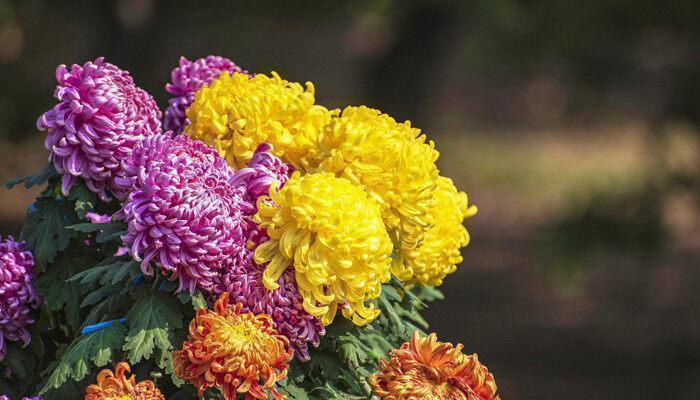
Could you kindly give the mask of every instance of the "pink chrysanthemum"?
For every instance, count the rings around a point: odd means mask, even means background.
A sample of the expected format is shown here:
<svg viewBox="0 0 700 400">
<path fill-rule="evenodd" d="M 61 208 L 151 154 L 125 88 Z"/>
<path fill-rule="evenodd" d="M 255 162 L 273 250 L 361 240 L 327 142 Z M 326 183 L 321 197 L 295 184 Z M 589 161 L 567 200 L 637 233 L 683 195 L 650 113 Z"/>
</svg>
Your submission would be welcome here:
<svg viewBox="0 0 700 400">
<path fill-rule="evenodd" d="M 232 74 L 236 72 L 249 73 L 243 70 L 232 61 L 224 57 L 211 55 L 206 57 L 191 61 L 184 57 L 180 58 L 178 67 L 174 68 L 171 74 L 171 83 L 166 84 L 166 91 L 175 96 L 169 100 L 165 114 L 164 125 L 166 130 L 171 130 L 176 134 L 180 134 L 189 122 L 185 113 L 194 99 L 194 93 L 203 86 L 208 85 L 225 72 Z"/>
<path fill-rule="evenodd" d="M 110 199 L 108 189 L 116 198 L 123 199 L 127 194 L 114 186 L 114 178 L 122 175 L 121 162 L 128 158 L 134 146 L 143 138 L 161 131 L 161 113 L 152 97 L 148 93 L 136 86 L 129 73 L 99 58 L 82 66 L 73 64 L 70 69 L 60 64 L 55 73 L 58 84 L 54 96 L 60 101 L 57 105 L 39 117 L 36 127 L 49 132 L 44 142 L 56 169 L 62 176 L 62 189 L 65 195 L 80 177 L 84 179 L 89 189 L 98 194 L 102 200 Z"/>
<path fill-rule="evenodd" d="M 145 274 L 152 274 L 151 260 L 155 262 L 170 279 L 179 279 L 179 290 L 188 289 L 191 293 L 197 287 L 207 290 L 211 288 L 215 276 L 221 269 L 230 269 L 235 257 L 244 247 L 242 232 L 242 202 L 243 188 L 233 185 L 234 172 L 214 149 L 185 135 L 172 138 L 170 132 L 147 138 L 136 147 L 130 160 L 125 165 L 123 169 L 136 178 L 120 180 L 120 186 L 133 186 L 125 202 L 123 211 L 129 230 L 122 240 L 130 249 L 134 258 L 141 261 L 141 268 Z"/>
<path fill-rule="evenodd" d="M 229 293 L 233 302 L 242 303 L 244 311 L 256 314 L 264 313 L 270 315 L 279 333 L 288 338 L 297 358 L 303 361 L 309 360 L 308 343 L 318 347 L 320 337 L 326 332 L 319 319 L 312 316 L 303 309 L 301 296 L 297 288 L 293 270 L 286 271 L 278 280 L 279 288 L 271 291 L 266 288 L 262 281 L 264 266 L 257 265 L 253 260 L 254 251 L 257 246 L 268 239 L 265 229 L 260 229 L 251 217 L 257 212 L 256 202 L 260 196 L 268 195 L 270 185 L 274 183 L 279 186 L 284 185 L 293 169 L 271 153 L 271 146 L 265 142 L 259 146 L 247 167 L 236 172 L 235 183 L 245 188 L 244 203 L 254 206 L 246 209 L 244 218 L 245 224 L 244 235 L 247 241 L 246 247 L 234 267 L 221 275 L 214 286 L 214 293 L 218 295 L 225 292 Z"/>
<path fill-rule="evenodd" d="M 24 242 L 18 243 L 11 236 L 4 240 L 0 236 L 0 361 L 4 358 L 7 350 L 5 340 L 22 341 L 25 346 L 30 342 L 31 336 L 26 327 L 35 321 L 30 314 L 32 310 L 38 308 L 41 302 L 40 298 L 32 281 L 32 276 L 31 272 L 35 263 L 32 253 L 26 250 Z"/>
</svg>

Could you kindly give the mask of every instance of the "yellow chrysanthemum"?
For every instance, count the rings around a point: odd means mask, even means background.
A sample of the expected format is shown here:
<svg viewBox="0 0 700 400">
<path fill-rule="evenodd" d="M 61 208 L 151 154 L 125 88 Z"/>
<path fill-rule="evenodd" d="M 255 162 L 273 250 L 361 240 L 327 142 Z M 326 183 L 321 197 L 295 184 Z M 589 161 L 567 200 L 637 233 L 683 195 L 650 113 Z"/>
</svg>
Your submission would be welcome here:
<svg viewBox="0 0 700 400">
<path fill-rule="evenodd" d="M 115 372 L 108 369 L 102 370 L 97 376 L 97 384 L 91 384 L 86 389 L 86 394 L 83 400 L 165 400 L 165 398 L 152 381 L 146 380 L 136 383 L 135 376 L 126 376 L 131 371 L 129 366 L 126 362 L 121 362 L 116 365 Z"/>
<path fill-rule="evenodd" d="M 264 197 L 258 200 L 259 213 L 254 218 L 268 233 L 270 240 L 256 248 L 255 259 L 260 265 L 268 263 L 263 278 L 265 286 L 272 290 L 277 288 L 276 282 L 285 269 L 293 265 L 297 282 L 305 310 L 320 319 L 325 326 L 333 321 L 339 306 L 343 315 L 359 326 L 375 319 L 379 311 L 365 302 L 380 296 L 381 284 L 389 280 L 392 245 L 382 220 L 379 206 L 362 188 L 330 173 L 319 173 L 302 175 L 296 171 L 282 189 L 271 188 L 269 197 Z"/>
<path fill-rule="evenodd" d="M 275 154 L 302 171 L 306 164 L 307 153 L 314 153 L 318 134 L 330 120 L 332 113 L 322 106 L 314 104 L 314 85 L 308 81 L 305 88 L 298 83 L 283 80 L 277 73 L 273 72 L 271 78 L 261 73 L 251 77 L 243 73 L 223 74 L 209 86 L 202 87 L 195 95 L 194 101 L 186 113 L 191 122 L 185 130 L 188 135 L 215 147 L 229 164 L 237 168 L 245 167 L 259 144 L 267 142 L 273 145 Z"/>
<path fill-rule="evenodd" d="M 391 117 L 376 110 L 362 106 L 345 108 L 339 117 L 333 119 L 319 138 L 318 158 L 312 163 L 318 165 L 318 170 L 333 173 L 363 187 L 380 204 L 384 221 L 398 249 L 408 250 L 416 248 L 423 240 L 424 233 L 433 223 L 430 210 L 438 172 L 435 162 L 439 155 L 432 142 L 426 142 L 426 137 L 418 129 L 411 127 L 410 122 L 398 123 Z"/>
<path fill-rule="evenodd" d="M 269 315 L 243 312 L 241 303 L 228 305 L 229 294 L 225 293 L 216 301 L 214 310 L 199 309 L 195 318 L 190 323 L 188 340 L 184 342 L 182 350 L 173 352 L 173 361 L 175 373 L 198 388 L 200 397 L 206 388 L 219 387 L 226 400 L 235 400 L 239 394 L 245 394 L 245 400 L 267 399 L 271 396 L 277 400 L 286 399 L 275 388 L 275 384 L 286 376 L 293 353 L 286 338 L 278 333 L 274 327 L 274 323 Z"/>
<path fill-rule="evenodd" d="M 380 372 L 371 376 L 370 381 L 377 395 L 384 400 L 406 400 L 410 399 L 431 400 L 498 400 L 497 389 L 493 375 L 480 363 L 476 354 L 470 355 L 463 354 L 461 343 L 455 347 L 451 344 L 438 342 L 435 333 L 423 338 L 416 331 L 411 340 L 391 352 L 389 360 L 380 360 Z"/>
<path fill-rule="evenodd" d="M 470 239 L 469 233 L 463 225 L 464 219 L 473 216 L 478 211 L 475 205 L 468 206 L 468 198 L 466 194 L 457 190 L 451 179 L 444 177 L 439 177 L 433 195 L 434 203 L 430 213 L 436 224 L 426 231 L 423 243 L 418 248 L 399 251 L 397 257 L 402 258 L 400 262 L 394 264 L 393 273 L 400 280 L 408 284 L 419 283 L 425 285 L 440 286 L 445 276 L 454 272 L 458 264 L 462 262 L 460 249 L 468 244 Z"/>
</svg>

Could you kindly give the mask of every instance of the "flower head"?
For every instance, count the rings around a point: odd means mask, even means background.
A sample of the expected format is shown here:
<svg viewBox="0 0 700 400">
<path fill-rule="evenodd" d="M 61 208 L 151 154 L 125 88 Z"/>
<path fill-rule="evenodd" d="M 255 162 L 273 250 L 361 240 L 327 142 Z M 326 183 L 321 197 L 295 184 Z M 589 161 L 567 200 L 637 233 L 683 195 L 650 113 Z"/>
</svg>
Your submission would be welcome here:
<svg viewBox="0 0 700 400">
<path fill-rule="evenodd" d="M 43 400 L 43 398 L 39 396 L 34 396 L 36 397 L 23 397 L 22 400 Z M 10 398 L 6 395 L 0 395 L 0 400 L 10 400 Z"/>
<path fill-rule="evenodd" d="M 64 64 L 55 69 L 58 85 L 54 95 L 60 102 L 37 120 L 37 128 L 48 131 L 45 143 L 55 168 L 62 176 L 62 189 L 65 195 L 79 177 L 83 179 L 90 190 L 96 193 L 104 200 L 109 200 L 108 190 L 117 198 L 123 199 L 127 193 L 114 185 L 114 178 L 122 175 L 122 161 L 128 158 L 134 146 L 143 138 L 161 131 L 161 113 L 152 97 L 134 84 L 130 74 L 99 58 L 82 66 L 73 64 L 69 70 Z"/>
<path fill-rule="evenodd" d="M 296 171 L 282 189 L 271 188 L 269 196 L 258 199 L 259 212 L 254 219 L 266 230 L 270 238 L 256 249 L 255 260 L 258 264 L 267 264 L 262 280 L 267 288 L 276 290 L 279 286 L 277 282 L 287 268 L 293 266 L 304 309 L 312 315 L 319 317 L 324 325 L 331 324 L 340 306 L 344 316 L 351 319 L 355 324 L 362 325 L 371 321 L 380 313 L 371 305 L 367 306 L 366 302 L 379 296 L 382 284 L 390 279 L 389 269 L 392 245 L 381 218 L 379 206 L 362 188 L 329 173 L 321 173 L 301 175 Z"/>
<path fill-rule="evenodd" d="M 369 195 L 378 201 L 382 210 L 382 217 L 398 250 L 405 250 L 417 248 L 423 240 L 424 233 L 434 222 L 429 212 L 433 201 L 432 196 L 438 174 L 435 162 L 439 155 L 432 142 L 426 143 L 426 138 L 408 122 L 398 123 L 391 117 L 376 110 L 362 106 L 345 108 L 339 117 L 333 119 L 319 139 L 318 159 L 313 163 L 318 165 L 318 170 L 335 174 L 363 187 Z"/>
<path fill-rule="evenodd" d="M 27 326 L 33 323 L 35 319 L 29 314 L 40 305 L 41 301 L 33 282 L 32 272 L 35 262 L 32 253 L 26 250 L 24 242 L 18 243 L 11 236 L 3 240 L 0 236 L 0 361 L 4 358 L 7 350 L 6 345 L 6 340 L 21 341 L 25 346 L 32 340 Z"/>
<path fill-rule="evenodd" d="M 174 96 L 168 101 L 168 107 L 165 112 L 164 125 L 165 130 L 171 130 L 176 134 L 180 134 L 189 122 L 185 113 L 194 99 L 194 93 L 203 86 L 208 85 L 220 75 L 225 72 L 229 74 L 236 72 L 248 74 L 232 61 L 220 56 L 211 55 L 206 57 L 191 61 L 184 57 L 180 58 L 178 67 L 174 68 L 171 73 L 171 83 L 166 84 L 166 90 Z"/>
<path fill-rule="evenodd" d="M 245 167 L 259 144 L 267 142 L 273 145 L 275 154 L 299 169 L 305 168 L 307 154 L 315 151 L 317 137 L 322 128 L 329 122 L 332 114 L 326 108 L 314 104 L 314 86 L 308 81 L 305 89 L 298 83 L 283 80 L 279 75 L 273 72 L 271 78 L 261 73 L 251 77 L 242 73 L 222 74 L 208 86 L 203 87 L 196 93 L 193 104 L 187 111 L 187 117 L 192 121 L 186 128 L 186 132 L 191 136 L 214 146 L 229 163 L 237 168 Z"/>
<path fill-rule="evenodd" d="M 380 372 L 371 376 L 370 381 L 376 392 L 383 400 L 421 399 L 426 400 L 498 400 L 495 379 L 485 366 L 480 363 L 476 354 L 470 355 L 463 354 L 461 343 L 455 347 L 451 344 L 438 342 L 435 333 L 423 338 L 416 331 L 411 340 L 392 352 L 388 361 L 382 359 L 380 363 Z"/>
<path fill-rule="evenodd" d="M 475 205 L 468 206 L 468 198 L 466 194 L 457 190 L 451 179 L 444 177 L 439 177 L 433 194 L 434 202 L 430 212 L 435 224 L 426 231 L 424 240 L 418 248 L 401 250 L 398 256 L 403 258 L 399 268 L 394 268 L 392 272 L 401 280 L 409 284 L 419 283 L 424 285 L 439 286 L 447 275 L 453 273 L 462 261 L 460 249 L 468 244 L 470 239 L 469 233 L 463 225 L 464 219 L 472 216 L 478 211 Z"/>
<path fill-rule="evenodd" d="M 107 369 L 102 370 L 97 376 L 97 384 L 91 384 L 86 389 L 86 394 L 83 400 L 165 400 L 163 394 L 155 386 L 154 382 L 147 380 L 136 383 L 136 377 L 126 375 L 131 371 L 129 366 L 126 362 L 121 362 L 116 365 L 115 372 Z"/>
<path fill-rule="evenodd" d="M 218 271 L 228 267 L 236 254 L 243 249 L 242 226 L 242 189 L 233 185 L 233 171 L 214 149 L 184 135 L 173 138 L 167 133 L 147 138 L 134 149 L 134 153 L 123 169 L 135 178 L 120 181 L 120 185 L 133 186 L 124 204 L 123 211 L 128 227 L 128 232 L 123 238 L 124 243 L 129 246 L 135 259 L 142 261 L 141 267 L 145 274 L 152 274 L 151 261 L 155 261 L 159 267 L 173 279 L 179 278 L 179 290 L 188 289 L 193 292 L 196 287 L 204 289 L 210 288 Z"/>
<path fill-rule="evenodd" d="M 293 270 L 286 270 L 277 281 L 279 288 L 272 290 L 266 288 L 262 281 L 264 267 L 257 264 L 253 259 L 254 250 L 263 242 L 269 239 L 265 231 L 251 219 L 257 210 L 256 203 L 259 197 L 268 195 L 271 184 L 284 185 L 288 179 L 291 168 L 271 153 L 271 147 L 267 144 L 263 144 L 258 147 L 247 168 L 236 171 L 235 176 L 236 184 L 245 187 L 244 203 L 253 205 L 253 209 L 244 214 L 244 236 L 246 240 L 246 247 L 237 264 L 232 268 L 222 273 L 215 283 L 214 294 L 228 292 L 233 302 L 242 304 L 242 312 L 265 313 L 271 317 L 278 332 L 288 338 L 297 358 L 304 361 L 309 360 L 308 343 L 317 347 L 325 330 L 319 319 L 311 315 L 303 309 Z"/>
<path fill-rule="evenodd" d="M 209 387 L 219 387 L 226 400 L 235 400 L 237 395 L 245 393 L 245 400 L 260 399 L 267 399 L 271 394 L 276 400 L 285 398 L 275 390 L 275 384 L 286 376 L 293 351 L 288 348 L 288 340 L 275 330 L 272 319 L 268 315 L 243 312 L 241 304 L 229 305 L 229 296 L 225 292 L 216 302 L 213 310 L 200 309 L 190 324 L 188 340 L 183 343 L 183 349 L 173 353 L 174 370 L 179 377 L 195 385 L 201 393 Z"/>
</svg>

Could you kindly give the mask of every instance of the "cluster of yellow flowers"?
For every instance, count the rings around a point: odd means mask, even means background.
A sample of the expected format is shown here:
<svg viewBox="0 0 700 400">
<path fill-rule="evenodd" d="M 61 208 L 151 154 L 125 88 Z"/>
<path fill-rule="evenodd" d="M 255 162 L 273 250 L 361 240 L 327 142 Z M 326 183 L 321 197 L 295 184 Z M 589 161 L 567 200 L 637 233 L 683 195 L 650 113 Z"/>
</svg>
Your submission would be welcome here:
<svg viewBox="0 0 700 400">
<path fill-rule="evenodd" d="M 256 221 L 267 230 L 271 240 L 258 247 L 255 258 L 258 263 L 267 263 L 264 283 L 268 289 L 275 289 L 276 281 L 286 268 L 293 268 L 306 311 L 322 320 L 323 324 L 331 324 L 338 310 L 359 326 L 371 322 L 379 313 L 368 302 L 380 296 L 381 284 L 387 282 L 392 274 L 406 284 L 439 285 L 447 274 L 452 273 L 461 260 L 460 248 L 468 244 L 469 237 L 462 221 L 476 212 L 476 207 L 468 205 L 466 195 L 455 188 L 451 180 L 439 176 L 436 161 L 439 155 L 433 142 L 408 122 L 399 123 L 388 115 L 367 107 L 347 107 L 341 112 L 315 104 L 313 85 L 288 82 L 273 72 L 270 77 L 260 74 L 250 77 L 243 73 L 223 74 L 209 86 L 198 91 L 186 115 L 192 121 L 185 129 L 187 134 L 214 146 L 234 168 L 245 167 L 259 143 L 267 142 L 273 145 L 275 154 L 295 167 L 297 172 L 284 187 L 259 200 Z"/>
<path fill-rule="evenodd" d="M 262 227 L 267 229 L 270 240 L 260 245 L 256 251 L 255 260 L 261 265 L 268 263 L 263 278 L 264 284 L 271 290 L 277 288 L 277 280 L 288 266 L 293 265 L 296 272 L 297 283 L 306 311 L 319 318 L 325 326 L 332 322 L 339 307 L 345 317 L 351 318 L 354 323 L 362 325 L 374 319 L 380 313 L 371 306 L 367 307 L 364 301 L 378 297 L 381 291 L 381 284 L 390 280 L 389 268 L 392 245 L 381 218 L 380 206 L 359 187 L 330 173 L 324 172 L 302 175 L 296 171 L 282 190 L 271 189 L 270 202 L 260 201 L 256 219 Z"/>
<path fill-rule="evenodd" d="M 330 121 L 332 113 L 320 105 L 315 105 L 313 84 L 307 83 L 305 88 L 300 84 L 284 80 L 277 74 L 273 72 L 271 77 L 261 74 L 250 78 L 244 73 L 223 74 L 209 86 L 202 87 L 195 95 L 194 104 L 187 110 L 187 115 L 191 122 L 186 129 L 187 135 L 214 146 L 222 157 L 231 165 L 237 168 L 245 167 L 260 143 L 267 142 L 273 145 L 276 155 L 283 158 L 300 169 L 304 166 L 308 151 L 313 151 L 319 133 Z"/>
</svg>

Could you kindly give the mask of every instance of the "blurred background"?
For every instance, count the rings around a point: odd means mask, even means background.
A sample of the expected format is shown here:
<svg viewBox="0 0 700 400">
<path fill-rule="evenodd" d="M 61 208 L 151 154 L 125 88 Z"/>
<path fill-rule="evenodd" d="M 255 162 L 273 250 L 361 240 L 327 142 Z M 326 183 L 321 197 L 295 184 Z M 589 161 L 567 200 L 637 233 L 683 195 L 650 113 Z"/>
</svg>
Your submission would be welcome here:
<svg viewBox="0 0 700 400">
<path fill-rule="evenodd" d="M 464 251 L 464 262 L 441 288 L 447 298 L 432 305 L 426 316 L 441 339 L 463 343 L 494 371 L 503 399 L 700 399 L 700 129 L 700 2 L 693 0 L 652 0 L 430 1 L 245 1 L 208 2 L 139 0 L 85 1 L 0 0 L 0 180 L 32 173 L 47 163 L 42 134 L 35 129 L 35 119 L 53 104 L 54 68 L 59 64 L 81 63 L 102 56 L 126 70 L 165 107 L 168 98 L 163 87 L 181 55 L 193 58 L 219 53 L 253 72 L 277 71 L 290 80 L 315 82 L 318 102 L 332 108 L 365 103 L 422 128 L 441 150 L 440 167 L 479 206 L 479 213 L 467 222 L 473 241 Z M 27 206 L 38 191 L 0 189 L 0 234 L 19 234 Z"/>
</svg>

